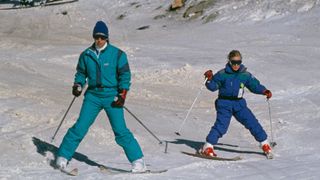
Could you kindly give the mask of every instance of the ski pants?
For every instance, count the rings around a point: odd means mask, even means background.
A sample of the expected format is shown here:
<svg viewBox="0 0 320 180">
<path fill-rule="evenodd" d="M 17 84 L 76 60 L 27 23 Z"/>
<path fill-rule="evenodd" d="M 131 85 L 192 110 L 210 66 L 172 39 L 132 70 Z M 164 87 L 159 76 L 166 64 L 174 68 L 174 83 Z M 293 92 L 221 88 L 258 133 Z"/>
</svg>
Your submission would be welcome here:
<svg viewBox="0 0 320 180">
<path fill-rule="evenodd" d="M 222 137 L 227 131 L 232 117 L 233 115 L 243 126 L 244 124 L 245 128 L 249 130 L 256 140 L 256 141 L 261 142 L 267 139 L 267 135 L 265 131 L 256 118 L 247 106 L 245 99 L 237 100 L 216 99 L 215 103 L 217 116 L 216 121 L 210 131 L 206 139 L 207 142 L 214 145 L 218 143 L 218 139 Z"/>
<path fill-rule="evenodd" d="M 119 108 L 113 107 L 111 105 L 115 97 L 108 97 L 102 98 L 95 95 L 87 92 L 84 99 L 79 117 L 75 124 L 69 129 L 63 139 L 58 151 L 58 156 L 64 157 L 70 161 L 74 153 L 82 140 L 85 136 L 88 131 L 90 126 L 92 125 L 100 111 L 104 109 L 107 115 L 113 131 L 115 136 L 116 143 L 122 147 L 129 161 L 132 162 L 143 157 L 142 151 L 137 141 L 133 135 L 127 127 L 125 122 L 123 108 Z"/>
</svg>

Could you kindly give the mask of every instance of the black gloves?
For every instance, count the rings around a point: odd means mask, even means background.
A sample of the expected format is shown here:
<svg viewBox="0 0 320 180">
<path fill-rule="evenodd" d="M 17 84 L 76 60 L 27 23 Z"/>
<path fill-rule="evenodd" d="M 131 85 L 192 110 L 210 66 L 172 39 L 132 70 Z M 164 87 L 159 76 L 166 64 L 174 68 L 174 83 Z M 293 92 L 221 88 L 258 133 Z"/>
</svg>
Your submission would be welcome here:
<svg viewBox="0 0 320 180">
<path fill-rule="evenodd" d="M 82 88 L 80 84 L 74 84 L 72 88 L 72 94 L 77 97 L 79 97 L 80 96 L 82 92 Z"/>
</svg>

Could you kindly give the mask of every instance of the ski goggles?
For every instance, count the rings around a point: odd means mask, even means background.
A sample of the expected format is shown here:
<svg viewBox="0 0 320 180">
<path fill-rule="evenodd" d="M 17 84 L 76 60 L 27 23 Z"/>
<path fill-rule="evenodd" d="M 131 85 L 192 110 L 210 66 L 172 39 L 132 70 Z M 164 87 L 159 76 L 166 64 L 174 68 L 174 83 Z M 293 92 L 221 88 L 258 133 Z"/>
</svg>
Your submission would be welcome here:
<svg viewBox="0 0 320 180">
<path fill-rule="evenodd" d="M 237 65 L 241 65 L 242 64 L 242 60 L 229 60 L 230 65 L 234 65 L 233 66 Z"/>
<path fill-rule="evenodd" d="M 105 40 L 107 39 L 107 37 L 102 35 L 95 35 L 92 37 L 96 40 L 100 39 Z"/>
</svg>

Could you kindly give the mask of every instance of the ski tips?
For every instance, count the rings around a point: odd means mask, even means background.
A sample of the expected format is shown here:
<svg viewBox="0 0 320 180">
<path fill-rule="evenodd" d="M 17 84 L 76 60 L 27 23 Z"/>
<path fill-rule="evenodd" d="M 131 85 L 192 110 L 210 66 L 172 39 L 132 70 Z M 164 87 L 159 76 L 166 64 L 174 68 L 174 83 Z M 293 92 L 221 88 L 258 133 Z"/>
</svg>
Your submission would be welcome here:
<svg viewBox="0 0 320 180">
<path fill-rule="evenodd" d="M 176 135 L 180 136 L 182 135 L 178 132 L 175 132 Z"/>
</svg>

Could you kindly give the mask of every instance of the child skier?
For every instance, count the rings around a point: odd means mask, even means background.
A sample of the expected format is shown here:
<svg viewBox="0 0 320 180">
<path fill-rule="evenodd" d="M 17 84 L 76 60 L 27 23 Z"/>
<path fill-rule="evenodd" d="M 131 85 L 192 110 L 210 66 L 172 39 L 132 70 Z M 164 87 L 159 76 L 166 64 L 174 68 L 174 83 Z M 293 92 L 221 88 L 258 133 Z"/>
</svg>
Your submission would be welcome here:
<svg viewBox="0 0 320 180">
<path fill-rule="evenodd" d="M 245 99 L 243 97 L 244 91 L 244 87 L 246 87 L 252 92 L 256 94 L 266 95 L 267 99 L 271 99 L 272 95 L 271 91 L 266 89 L 252 74 L 248 72 L 246 68 L 242 63 L 242 54 L 237 50 L 232 50 L 228 56 L 228 62 L 225 67 L 225 68 L 213 75 L 212 70 L 206 71 L 204 75 L 208 79 L 205 86 L 211 91 L 219 90 L 218 98 L 215 102 L 215 105 L 217 114 L 216 121 L 210 131 L 206 139 L 206 143 L 200 151 L 201 154 L 208 156 L 216 156 L 213 145 L 217 144 L 219 138 L 220 138 L 227 132 L 232 116 L 249 130 L 254 137 L 260 144 L 263 151 L 266 155 L 272 156 L 271 152 L 271 148 L 268 142 L 266 133 L 256 118 L 247 106 Z"/>
<path fill-rule="evenodd" d="M 78 63 L 72 93 L 77 97 L 81 95 L 82 89 L 88 79 L 88 89 L 87 89 L 79 117 L 75 124 L 70 128 L 64 137 L 59 149 L 56 164 L 60 169 L 66 168 L 68 161 L 70 161 L 75 151 L 93 123 L 95 119 L 101 110 L 104 109 L 109 119 L 113 131 L 115 135 L 115 140 L 124 150 L 125 154 L 130 162 L 132 163 L 132 172 L 146 172 L 146 167 L 142 151 L 138 143 L 126 125 L 124 117 L 123 107 L 127 92 L 130 86 L 131 76 L 130 70 L 126 54 L 116 47 L 110 44 L 108 39 L 109 37 L 108 29 L 105 23 L 101 21 L 98 21 L 95 26 L 93 32 L 94 44 L 81 53 Z M 113 100 L 117 97 L 116 101 Z"/>
</svg>

